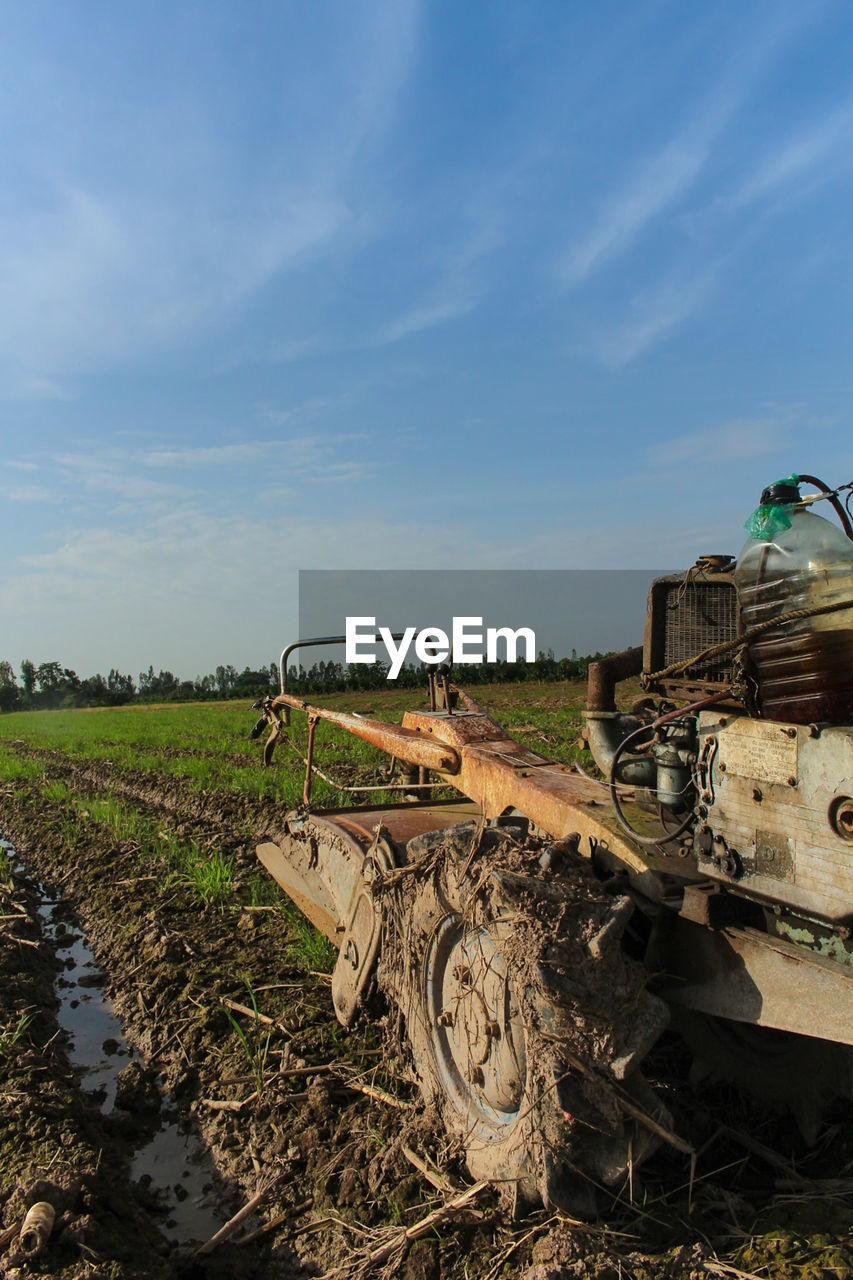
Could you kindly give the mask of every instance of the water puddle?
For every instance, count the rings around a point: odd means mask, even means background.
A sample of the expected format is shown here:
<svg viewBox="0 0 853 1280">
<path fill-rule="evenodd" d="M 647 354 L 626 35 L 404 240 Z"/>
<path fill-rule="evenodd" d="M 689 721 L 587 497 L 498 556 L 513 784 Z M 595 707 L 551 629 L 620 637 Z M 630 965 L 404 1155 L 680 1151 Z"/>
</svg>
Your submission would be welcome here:
<svg viewBox="0 0 853 1280">
<path fill-rule="evenodd" d="M 104 992 L 106 976 L 99 967 L 71 908 L 48 892 L 40 883 L 29 879 L 39 898 L 38 912 L 45 937 L 51 941 L 63 968 L 55 984 L 60 1007 L 56 1018 L 68 1037 L 67 1056 L 79 1074 L 80 1084 L 106 1117 L 115 1107 L 118 1074 L 131 1062 L 141 1060 L 124 1038 L 121 1024 Z M 162 1208 L 165 1234 L 179 1243 L 209 1239 L 226 1221 L 212 1197 L 214 1169 L 197 1135 L 182 1128 L 178 1111 L 168 1094 L 161 1089 L 160 1124 L 153 1136 L 135 1151 L 130 1170 L 131 1181 L 140 1183 Z M 26 869 L 12 845 L 0 838 L 0 846 L 13 861 L 13 871 L 26 877 Z"/>
</svg>

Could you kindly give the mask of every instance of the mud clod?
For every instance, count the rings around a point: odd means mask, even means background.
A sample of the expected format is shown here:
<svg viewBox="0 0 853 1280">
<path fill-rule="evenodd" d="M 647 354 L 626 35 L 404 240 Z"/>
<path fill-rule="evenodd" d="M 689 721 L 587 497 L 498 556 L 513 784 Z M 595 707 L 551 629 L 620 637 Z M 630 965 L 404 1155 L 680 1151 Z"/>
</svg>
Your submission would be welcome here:
<svg viewBox="0 0 853 1280">
<path fill-rule="evenodd" d="M 149 1116 L 160 1112 L 162 1097 L 154 1073 L 149 1069 L 144 1068 L 139 1062 L 131 1062 L 117 1075 L 115 1102 L 116 1107 L 135 1115 Z"/>
</svg>

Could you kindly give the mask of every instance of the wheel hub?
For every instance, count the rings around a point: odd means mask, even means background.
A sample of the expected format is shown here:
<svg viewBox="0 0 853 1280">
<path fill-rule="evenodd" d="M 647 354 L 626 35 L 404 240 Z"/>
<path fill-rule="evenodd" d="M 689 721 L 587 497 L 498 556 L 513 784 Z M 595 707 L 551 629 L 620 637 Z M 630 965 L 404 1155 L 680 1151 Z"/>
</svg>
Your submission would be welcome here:
<svg viewBox="0 0 853 1280">
<path fill-rule="evenodd" d="M 526 1072 L 523 1026 L 507 980 L 506 964 L 500 945 L 500 922 L 493 922 L 487 927 L 467 925 L 457 913 L 443 917 L 433 933 L 425 956 L 423 976 L 431 1041 L 442 1083 L 457 1109 L 485 1137 L 496 1135 L 516 1118 L 523 1094 Z"/>
</svg>

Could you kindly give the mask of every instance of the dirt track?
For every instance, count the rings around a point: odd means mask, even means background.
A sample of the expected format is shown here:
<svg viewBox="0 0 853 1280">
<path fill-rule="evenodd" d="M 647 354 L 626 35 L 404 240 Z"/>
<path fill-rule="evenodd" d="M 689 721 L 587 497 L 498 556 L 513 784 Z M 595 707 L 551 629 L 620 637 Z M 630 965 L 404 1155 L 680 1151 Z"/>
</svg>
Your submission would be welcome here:
<svg viewBox="0 0 853 1280">
<path fill-rule="evenodd" d="M 382 1025 L 344 1034 L 334 1021 L 326 979 L 310 975 L 294 953 L 292 931 L 280 911 L 202 908 L 185 885 L 141 878 L 138 851 L 131 842 L 116 845 L 102 827 L 81 823 L 72 848 L 59 835 L 66 814 L 33 784 L 0 794 L 0 831 L 23 856 L 28 878 L 7 879 L 3 914 L 29 916 L 0 924 L 0 1033 L 16 1026 L 21 1009 L 36 1008 L 37 1016 L 17 1042 L 0 1055 L 0 1230 L 15 1224 L 33 1198 L 53 1200 L 61 1216 L 47 1251 L 20 1274 L 84 1277 L 320 1275 L 342 1264 L 356 1270 L 368 1252 L 454 1196 L 431 1186 L 402 1153 L 407 1144 L 435 1163 L 459 1192 L 466 1179 L 416 1105 L 403 1108 L 381 1098 L 380 1090 L 405 1104 L 416 1099 L 384 1058 Z M 523 1226 L 504 1220 L 490 1191 L 479 1195 L 470 1210 L 403 1249 L 399 1270 L 410 1279 L 520 1275 L 539 1280 L 575 1275 L 718 1275 L 837 1276 L 853 1272 L 853 1253 L 844 1241 L 849 1219 L 853 1148 L 847 1112 L 838 1111 L 817 1155 L 805 1156 L 790 1125 L 757 1117 L 725 1089 L 694 1096 L 684 1084 L 685 1054 L 669 1041 L 656 1064 L 679 1125 L 702 1152 L 689 1206 L 685 1160 L 664 1149 L 644 1172 L 646 1208 L 613 1203 L 605 1226 L 572 1228 L 538 1216 Z M 105 1116 L 73 1076 L 55 1021 L 53 944 L 43 935 L 37 916 L 36 879 L 73 907 L 108 978 L 107 991 L 144 1066 L 137 1083 L 143 1094 L 156 1076 L 198 1127 L 215 1162 L 224 1217 L 278 1179 L 249 1229 L 288 1213 L 279 1227 L 245 1246 L 230 1241 L 200 1260 L 174 1244 L 155 1199 L 130 1178 L 129 1159 L 141 1136 L 131 1104 Z M 153 788 L 149 777 L 93 765 L 76 772 L 63 756 L 41 752 L 47 776 L 63 777 L 78 790 L 122 795 L 149 811 L 178 838 L 214 842 L 236 860 L 238 889 L 254 875 L 254 842 L 275 830 L 279 815 L 265 804 L 231 797 L 215 803 L 181 782 Z M 261 1098 L 223 1001 L 248 1003 L 245 976 L 272 1027 L 232 1010 L 248 1038 L 271 1030 Z M 757 1156 L 719 1130 L 722 1119 L 734 1124 L 748 1114 L 752 1132 L 775 1148 L 780 1163 Z M 1 1261 L 12 1276 L 17 1262 L 8 1248 Z"/>
</svg>

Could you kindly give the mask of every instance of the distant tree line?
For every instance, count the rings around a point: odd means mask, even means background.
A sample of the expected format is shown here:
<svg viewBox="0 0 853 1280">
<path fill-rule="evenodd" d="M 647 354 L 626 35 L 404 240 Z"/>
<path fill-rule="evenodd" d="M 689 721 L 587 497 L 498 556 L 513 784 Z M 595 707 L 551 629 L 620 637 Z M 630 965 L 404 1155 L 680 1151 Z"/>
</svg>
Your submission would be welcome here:
<svg viewBox="0 0 853 1280">
<path fill-rule="evenodd" d="M 217 666 L 215 673 L 183 681 L 167 670 L 140 672 L 137 680 L 111 667 L 106 677 L 100 673 L 84 678 L 55 660 L 37 665 L 27 658 L 20 664 L 20 683 L 12 663 L 0 659 L 0 711 L 117 706 L 127 704 L 257 698 L 280 691 L 278 663 L 238 672 L 233 665 Z M 397 687 L 423 687 L 428 669 L 422 664 L 404 666 L 394 683 L 387 680 L 388 666 L 379 662 L 372 664 L 349 664 L 321 660 L 308 668 L 292 666 L 288 669 L 288 689 L 297 695 Z M 600 658 L 602 654 L 557 659 L 550 650 L 539 653 L 535 661 L 481 663 L 454 667 L 453 678 L 463 685 L 532 681 L 559 681 L 586 678 L 589 663 Z"/>
</svg>

